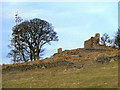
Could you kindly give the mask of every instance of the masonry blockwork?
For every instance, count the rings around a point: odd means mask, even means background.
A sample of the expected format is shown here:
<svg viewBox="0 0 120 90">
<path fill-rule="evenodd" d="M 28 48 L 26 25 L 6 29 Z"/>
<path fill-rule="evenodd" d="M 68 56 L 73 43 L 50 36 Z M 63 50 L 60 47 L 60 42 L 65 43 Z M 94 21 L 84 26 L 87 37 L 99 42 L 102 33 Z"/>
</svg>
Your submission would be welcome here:
<svg viewBox="0 0 120 90">
<path fill-rule="evenodd" d="M 95 37 L 91 37 L 90 39 L 85 41 L 84 44 L 84 48 L 96 48 L 96 49 L 100 48 L 104 48 L 104 46 L 101 46 L 99 43 L 100 39 L 100 35 L 101 34 L 97 33 L 96 32 Z"/>
</svg>

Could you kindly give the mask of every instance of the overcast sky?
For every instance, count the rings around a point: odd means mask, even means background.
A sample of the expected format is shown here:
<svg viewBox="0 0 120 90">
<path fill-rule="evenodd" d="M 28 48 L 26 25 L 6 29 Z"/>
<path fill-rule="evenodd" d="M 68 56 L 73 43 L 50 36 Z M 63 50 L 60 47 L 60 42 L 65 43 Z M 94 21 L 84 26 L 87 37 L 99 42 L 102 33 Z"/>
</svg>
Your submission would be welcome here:
<svg viewBox="0 0 120 90">
<path fill-rule="evenodd" d="M 14 14 L 15 10 L 18 10 L 18 13 L 21 18 L 23 18 L 23 22 L 25 20 L 29 20 L 35 18 L 39 18 L 47 21 L 53 25 L 54 27 L 54 29 L 57 33 L 59 37 L 59 41 L 57 42 L 52 42 L 51 45 L 45 45 L 45 49 L 46 49 L 44 57 L 49 57 L 55 53 L 56 53 L 58 48 L 63 48 L 63 50 L 67 50 L 79 48 L 83 48 L 84 46 L 84 41 L 95 35 L 95 33 L 100 33 L 101 35 L 104 33 L 108 33 L 112 39 L 117 30 L 118 26 L 118 3 L 116 2 L 33 2 L 3 2 L 2 5 L 2 33 L 2 39 L 0 42 L 1 44 L 2 42 L 2 63 L 7 64 L 7 63 L 11 63 L 11 60 L 8 58 L 6 58 L 7 54 L 8 54 L 9 50 L 8 46 L 10 42 L 9 39 L 11 39 L 7 36 L 12 34 L 12 28 L 15 24 L 15 19 Z M 1 2 L 0 4 L 1 6 Z M 0 16 L 1 18 L 1 14 Z"/>
</svg>

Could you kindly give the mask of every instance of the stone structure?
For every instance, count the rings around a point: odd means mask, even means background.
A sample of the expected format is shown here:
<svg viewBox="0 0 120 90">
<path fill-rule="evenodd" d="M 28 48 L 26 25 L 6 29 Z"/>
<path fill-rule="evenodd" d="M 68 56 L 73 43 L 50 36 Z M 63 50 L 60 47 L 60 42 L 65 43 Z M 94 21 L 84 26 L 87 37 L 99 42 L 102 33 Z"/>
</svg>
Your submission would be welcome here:
<svg viewBox="0 0 120 90">
<path fill-rule="evenodd" d="M 58 51 L 58 53 L 62 53 L 62 48 L 59 48 Z"/>
<path fill-rule="evenodd" d="M 97 48 L 95 49 L 100 48 L 104 48 L 104 46 L 101 46 L 99 43 L 100 35 L 101 34 L 97 33 L 96 32 L 95 37 L 92 37 L 88 40 L 84 42 L 84 48 Z"/>
</svg>

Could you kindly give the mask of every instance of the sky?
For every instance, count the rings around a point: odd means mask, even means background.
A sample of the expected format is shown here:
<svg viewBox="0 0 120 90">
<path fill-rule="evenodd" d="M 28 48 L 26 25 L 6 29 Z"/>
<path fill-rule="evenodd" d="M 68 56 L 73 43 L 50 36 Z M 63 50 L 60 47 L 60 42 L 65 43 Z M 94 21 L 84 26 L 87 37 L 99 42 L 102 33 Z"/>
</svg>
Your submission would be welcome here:
<svg viewBox="0 0 120 90">
<path fill-rule="evenodd" d="M 12 28 L 15 24 L 15 18 L 14 14 L 15 10 L 18 10 L 18 14 L 23 20 L 28 20 L 32 19 L 37 18 L 44 20 L 45 20 L 50 23 L 54 26 L 54 31 L 56 31 L 59 38 L 59 41 L 57 42 L 51 42 L 51 45 L 47 44 L 44 46 L 46 50 L 44 53 L 43 59 L 44 58 L 49 57 L 56 53 L 58 48 L 62 48 L 64 50 L 69 50 L 73 49 L 82 48 L 84 47 L 84 41 L 95 35 L 95 33 L 100 33 L 101 37 L 103 35 L 101 34 L 108 33 L 112 39 L 117 31 L 118 25 L 118 2 L 0 2 L 0 6 L 2 6 L 2 8 L 0 8 L 0 12 L 2 13 L 0 16 L 3 19 L 0 19 L 0 23 L 2 23 L 0 34 L 1 38 L 0 43 L 1 43 L 0 48 L 1 53 L 2 61 L 0 64 L 9 64 L 13 62 L 8 58 L 6 57 L 10 50 L 9 50 L 8 46 L 10 43 L 8 35 L 11 35 L 12 33 Z"/>
</svg>

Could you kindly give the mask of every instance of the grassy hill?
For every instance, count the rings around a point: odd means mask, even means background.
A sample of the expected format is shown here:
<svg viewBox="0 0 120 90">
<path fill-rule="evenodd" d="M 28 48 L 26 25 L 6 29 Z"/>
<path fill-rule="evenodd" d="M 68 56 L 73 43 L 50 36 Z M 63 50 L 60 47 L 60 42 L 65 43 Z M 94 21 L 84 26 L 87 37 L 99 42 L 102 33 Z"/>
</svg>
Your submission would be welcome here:
<svg viewBox="0 0 120 90">
<path fill-rule="evenodd" d="M 5 88 L 114 88 L 118 87 L 118 59 L 119 55 L 118 54 L 118 50 L 112 50 L 114 49 L 109 50 L 103 49 L 84 49 L 80 48 L 78 49 L 70 50 L 66 50 L 61 53 L 57 53 L 50 57 L 43 60 L 26 63 L 23 63 L 11 65 L 5 65 L 3 66 L 2 79 L 2 87 Z"/>
</svg>

